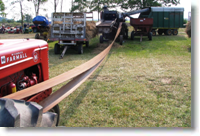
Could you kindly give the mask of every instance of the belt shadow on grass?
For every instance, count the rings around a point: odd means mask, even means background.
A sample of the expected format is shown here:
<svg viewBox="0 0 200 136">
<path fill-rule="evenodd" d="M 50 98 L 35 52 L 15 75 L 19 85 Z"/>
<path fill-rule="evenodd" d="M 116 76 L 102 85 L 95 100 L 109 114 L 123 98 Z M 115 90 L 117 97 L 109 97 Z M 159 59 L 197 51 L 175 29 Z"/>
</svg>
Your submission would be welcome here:
<svg viewBox="0 0 200 136">
<path fill-rule="evenodd" d="M 90 80 L 92 81 L 86 85 L 85 89 L 83 89 L 75 99 L 69 106 L 66 110 L 65 113 L 68 117 L 65 118 L 67 122 L 70 118 L 71 118 L 76 111 L 77 107 L 78 108 L 82 101 L 84 99 L 88 92 L 91 87 L 95 81 L 95 80 L 98 76 L 100 72 L 101 72 L 104 67 L 104 65 L 110 57 L 111 56 L 110 52 L 107 57 L 104 61 L 102 66 L 100 66 L 94 77 Z M 67 124 L 62 123 L 61 125 L 60 123 L 61 126 Z"/>
</svg>

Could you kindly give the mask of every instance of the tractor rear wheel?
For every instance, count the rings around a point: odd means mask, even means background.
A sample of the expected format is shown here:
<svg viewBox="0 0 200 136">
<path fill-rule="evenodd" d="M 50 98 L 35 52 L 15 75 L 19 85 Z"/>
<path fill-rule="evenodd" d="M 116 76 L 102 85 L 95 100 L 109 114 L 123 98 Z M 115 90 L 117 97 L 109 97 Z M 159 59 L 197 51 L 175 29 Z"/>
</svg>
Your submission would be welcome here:
<svg viewBox="0 0 200 136">
<path fill-rule="evenodd" d="M 60 46 L 57 42 L 54 47 L 54 53 L 56 54 L 60 54 Z"/>
<path fill-rule="evenodd" d="M 0 115 L 1 119 L 0 120 L 0 127 L 55 127 L 57 122 L 57 114 L 55 113 L 49 112 L 43 113 L 43 107 L 35 102 L 27 102 L 23 100 L 14 100 L 5 98 L 1 98 L 0 101 L 0 108 L 1 106 Z"/>
<path fill-rule="evenodd" d="M 50 110 L 48 111 L 51 112 L 58 114 L 57 115 L 56 127 L 57 125 L 58 127 L 60 116 L 60 111 L 58 103 L 57 105 L 56 105 Z"/>
</svg>

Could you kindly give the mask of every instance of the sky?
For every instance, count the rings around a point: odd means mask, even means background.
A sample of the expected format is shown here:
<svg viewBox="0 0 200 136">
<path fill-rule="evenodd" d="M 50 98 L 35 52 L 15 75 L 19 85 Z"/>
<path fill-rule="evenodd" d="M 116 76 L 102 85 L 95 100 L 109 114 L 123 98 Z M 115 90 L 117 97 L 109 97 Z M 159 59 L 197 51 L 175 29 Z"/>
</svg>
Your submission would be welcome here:
<svg viewBox="0 0 200 136">
<path fill-rule="evenodd" d="M 8 7 L 5 12 L 8 13 L 7 18 L 12 19 L 19 20 L 20 18 L 19 4 L 16 5 L 15 8 L 11 8 L 13 7 L 9 5 L 11 3 L 7 1 L 13 1 L 11 0 L 3 0 L 3 1 L 7 8 Z M 176 6 L 173 5 L 172 7 L 184 7 L 184 18 L 187 19 L 188 17 L 188 12 L 191 12 L 191 5 L 192 1 L 194 4 L 196 0 L 180 0 L 180 4 Z M 47 3 L 42 5 L 41 7 L 47 9 L 47 11 L 44 11 L 40 9 L 40 15 L 45 16 L 47 15 L 50 19 L 51 17 L 51 13 L 54 12 L 54 0 L 48 0 L 48 2 Z M 24 13 L 32 14 L 34 18 L 35 15 L 33 3 L 29 2 L 25 2 L 22 4 L 26 5 L 27 8 L 26 8 Z M 69 12 L 71 7 L 71 0 L 63 0 L 63 3 L 62 12 Z M 96 11 L 95 13 L 94 11 L 93 16 L 95 20 L 98 19 L 98 15 Z M 57 12 L 60 12 L 61 10 L 61 4 L 59 3 L 57 7 Z M 61 0 L 59 0 L 60 3 Z"/>
</svg>

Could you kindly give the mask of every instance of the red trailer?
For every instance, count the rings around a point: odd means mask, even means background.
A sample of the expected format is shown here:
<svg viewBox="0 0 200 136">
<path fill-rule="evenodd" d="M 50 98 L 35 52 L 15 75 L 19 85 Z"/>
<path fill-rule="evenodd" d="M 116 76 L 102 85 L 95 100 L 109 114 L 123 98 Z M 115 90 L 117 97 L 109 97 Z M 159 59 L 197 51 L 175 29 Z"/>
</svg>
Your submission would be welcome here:
<svg viewBox="0 0 200 136">
<path fill-rule="evenodd" d="M 130 18 L 130 25 L 132 25 L 134 27 L 135 31 L 132 31 L 131 34 L 131 39 L 134 40 L 134 37 L 137 36 L 141 36 L 140 39 L 141 42 L 142 40 L 142 36 L 148 36 L 149 40 L 152 40 L 152 32 L 151 32 L 153 24 L 153 18 Z"/>
</svg>

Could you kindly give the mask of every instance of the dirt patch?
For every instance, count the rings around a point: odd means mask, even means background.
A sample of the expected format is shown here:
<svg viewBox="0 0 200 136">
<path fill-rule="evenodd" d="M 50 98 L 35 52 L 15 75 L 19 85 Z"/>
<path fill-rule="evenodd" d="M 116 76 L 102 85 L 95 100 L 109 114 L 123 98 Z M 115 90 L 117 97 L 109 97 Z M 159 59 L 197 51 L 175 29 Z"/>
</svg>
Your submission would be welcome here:
<svg viewBox="0 0 200 136">
<path fill-rule="evenodd" d="M 169 78 L 165 77 L 167 78 L 162 78 L 161 81 L 163 84 L 171 84 L 172 80 L 173 79 Z"/>
<path fill-rule="evenodd" d="M 30 33 L 32 34 L 0 34 L 0 39 L 23 39 L 27 38 L 31 39 L 35 39 L 35 33 Z"/>
<path fill-rule="evenodd" d="M 121 47 L 123 46 L 121 45 L 120 44 L 115 42 L 113 45 L 113 47 L 118 47 L 116 48 Z"/>
<path fill-rule="evenodd" d="M 100 43 L 99 43 L 95 46 L 98 46 L 94 49 L 93 53 L 95 54 L 98 54 L 99 53 L 105 49 L 110 45 L 112 41 L 108 41 L 110 42 Z M 113 45 L 114 48 L 122 47 L 120 44 L 115 42 Z"/>
<path fill-rule="evenodd" d="M 105 49 L 109 46 L 109 43 L 101 43 L 103 44 L 98 43 L 96 46 L 98 46 L 94 49 L 93 53 L 95 54 L 98 54 L 99 53 Z"/>
</svg>

